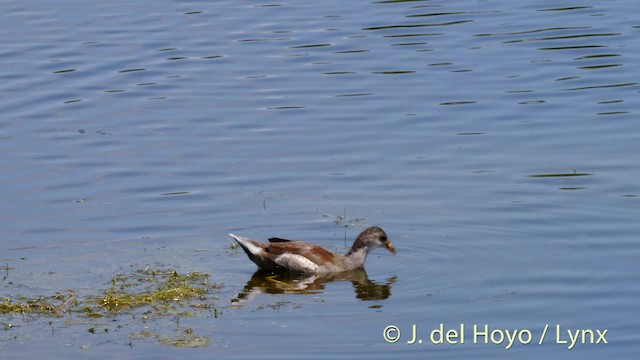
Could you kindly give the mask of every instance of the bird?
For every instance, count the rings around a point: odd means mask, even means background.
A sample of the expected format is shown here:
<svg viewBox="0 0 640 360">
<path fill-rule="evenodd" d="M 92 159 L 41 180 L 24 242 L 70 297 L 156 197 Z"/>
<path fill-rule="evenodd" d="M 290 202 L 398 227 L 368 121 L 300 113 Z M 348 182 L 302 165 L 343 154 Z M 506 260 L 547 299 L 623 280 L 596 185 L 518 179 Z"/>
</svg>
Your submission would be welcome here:
<svg viewBox="0 0 640 360">
<path fill-rule="evenodd" d="M 269 271 L 279 271 L 301 273 L 314 273 L 318 274 L 348 271 L 363 267 L 368 254 L 372 249 L 383 247 L 395 254 L 395 249 L 382 228 L 373 226 L 364 230 L 358 235 L 349 251 L 345 254 L 336 254 L 322 247 L 306 242 L 273 237 L 269 239 L 268 243 L 252 240 L 233 234 L 229 234 L 242 248 L 251 260 L 257 265 L 260 270 Z"/>
</svg>

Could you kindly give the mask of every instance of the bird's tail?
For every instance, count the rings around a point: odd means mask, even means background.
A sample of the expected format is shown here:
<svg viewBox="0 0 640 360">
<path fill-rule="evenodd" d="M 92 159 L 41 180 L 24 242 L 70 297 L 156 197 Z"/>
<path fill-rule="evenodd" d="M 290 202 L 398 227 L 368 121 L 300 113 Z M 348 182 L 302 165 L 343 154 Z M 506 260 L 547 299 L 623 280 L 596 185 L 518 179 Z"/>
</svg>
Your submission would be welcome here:
<svg viewBox="0 0 640 360">
<path fill-rule="evenodd" d="M 254 245 L 252 240 L 233 234 L 230 233 L 229 236 L 233 238 L 243 249 L 249 256 L 252 256 L 261 252 L 263 250 L 258 246 Z"/>
</svg>

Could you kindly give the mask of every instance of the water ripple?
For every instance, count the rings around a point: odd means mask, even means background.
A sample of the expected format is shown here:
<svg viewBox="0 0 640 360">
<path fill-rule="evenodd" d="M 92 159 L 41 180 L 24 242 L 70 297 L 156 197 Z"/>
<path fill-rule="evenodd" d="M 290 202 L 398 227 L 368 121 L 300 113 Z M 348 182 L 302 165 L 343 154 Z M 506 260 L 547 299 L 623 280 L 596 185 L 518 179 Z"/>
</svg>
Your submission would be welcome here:
<svg viewBox="0 0 640 360">
<path fill-rule="evenodd" d="M 505 1 L 461 1 L 291 2 L 253 1 L 141 2 L 52 2 L 38 8 L 25 3 L 8 5 L 2 14 L 0 121 L 2 261 L 25 281 L 37 281 L 39 295 L 70 287 L 88 269 L 99 273 L 99 279 L 86 280 L 89 287 L 136 263 L 197 267 L 225 283 L 223 295 L 232 298 L 255 270 L 244 254 L 230 248 L 226 233 L 235 228 L 259 237 L 292 235 L 339 250 L 366 225 L 383 225 L 399 251 L 396 256 L 372 252 L 366 270 L 376 285 L 394 279 L 381 296 L 361 302 L 348 282 L 327 283 L 325 291 L 308 294 L 261 294 L 242 308 L 222 306 L 218 317 L 186 318 L 192 331 L 233 330 L 215 333 L 214 350 L 233 356 L 262 357 L 261 346 L 276 338 L 290 338 L 286 353 L 274 347 L 273 357 L 319 357 L 388 358 L 399 352 L 418 359 L 418 348 L 383 343 L 379 335 L 386 324 L 490 322 L 525 327 L 544 321 L 611 327 L 620 338 L 598 351 L 559 352 L 553 347 L 535 348 L 549 357 L 620 358 L 634 351 L 638 319 L 627 315 L 636 311 L 638 267 L 638 123 L 640 81 L 634 71 L 640 58 L 634 43 L 639 28 L 633 1 L 563 4 Z M 100 336 L 70 324 L 54 323 L 56 338 L 52 340 L 50 325 L 32 320 L 9 330 L 12 335 L 0 341 L 5 357 L 42 357 L 42 350 L 67 337 L 89 348 L 65 347 L 65 351 L 123 354 L 144 349 L 147 357 L 165 353 L 165 349 L 131 340 L 124 329 Z M 448 347 L 443 358 L 505 358 L 501 347 Z M 194 358 L 210 358 L 211 351 L 192 350 Z M 251 344 L 251 355 L 238 353 L 238 344 Z M 5 283 L 8 296 L 19 287 Z M 144 326 L 167 327 L 150 319 Z"/>
</svg>

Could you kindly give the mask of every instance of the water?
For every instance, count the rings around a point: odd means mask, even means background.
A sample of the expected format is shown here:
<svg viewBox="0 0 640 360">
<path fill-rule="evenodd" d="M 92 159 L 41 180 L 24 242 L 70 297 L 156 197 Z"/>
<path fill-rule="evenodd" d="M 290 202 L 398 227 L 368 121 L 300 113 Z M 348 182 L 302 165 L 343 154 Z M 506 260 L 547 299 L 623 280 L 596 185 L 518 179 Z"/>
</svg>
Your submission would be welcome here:
<svg viewBox="0 0 640 360">
<path fill-rule="evenodd" d="M 1 297 L 57 293 L 72 289 L 82 294 L 104 288 L 114 274 L 146 266 L 167 266 L 183 271 L 207 271 L 222 287 L 216 294 L 220 314 L 141 322 L 124 316 L 85 324 L 75 317 L 28 319 L 2 317 L 14 326 L 0 333 L 0 348 L 7 357 L 41 355 L 143 358 L 274 358 L 373 358 L 437 356 L 441 358 L 638 358 L 638 259 L 639 171 L 638 78 L 635 73 L 640 54 L 634 43 L 640 24 L 632 1 L 530 2 L 488 1 L 268 2 L 257 1 L 92 3 L 5 2 L 1 30 L 0 148 L 1 256 L 5 266 Z M 255 268 L 243 253 L 230 249 L 227 232 L 263 239 L 272 236 L 303 238 L 339 251 L 367 225 L 382 225 L 399 251 L 395 257 L 378 250 L 367 260 L 366 273 L 351 278 L 304 280 L 315 285 L 295 291 L 252 278 Z M 188 349 L 165 346 L 151 339 L 131 339 L 130 334 L 148 328 L 161 334 L 187 328 L 212 341 L 210 346 Z M 494 329 L 531 331 L 530 344 L 473 344 L 473 324 Z M 556 344 L 557 324 L 565 341 L 565 330 L 606 330 L 607 344 Z M 465 343 L 432 345 L 428 334 L 442 323 L 444 330 L 466 328 Z M 396 325 L 402 334 L 396 343 L 385 342 L 382 329 Z M 410 344 L 413 323 L 423 344 Z M 542 345 L 537 344 L 546 324 L 549 332 Z M 90 327 L 111 329 L 92 335 Z"/>
</svg>

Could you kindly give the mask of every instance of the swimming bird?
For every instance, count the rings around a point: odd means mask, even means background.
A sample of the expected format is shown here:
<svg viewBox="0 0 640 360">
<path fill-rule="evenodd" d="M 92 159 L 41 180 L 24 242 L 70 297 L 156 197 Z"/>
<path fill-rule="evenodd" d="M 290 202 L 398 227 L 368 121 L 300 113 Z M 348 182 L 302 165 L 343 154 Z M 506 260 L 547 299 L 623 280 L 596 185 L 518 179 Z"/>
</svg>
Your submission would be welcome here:
<svg viewBox="0 0 640 360">
<path fill-rule="evenodd" d="M 374 248 L 383 247 L 395 255 L 395 249 L 388 239 L 384 230 L 379 227 L 375 226 L 366 229 L 359 234 L 349 251 L 345 254 L 336 254 L 322 247 L 306 242 L 276 238 L 270 238 L 268 243 L 253 240 L 232 234 L 228 234 L 239 244 L 249 257 L 260 269 L 270 271 L 283 271 L 307 273 L 328 273 L 346 271 L 363 267 L 364 263 L 369 252 Z"/>
</svg>

